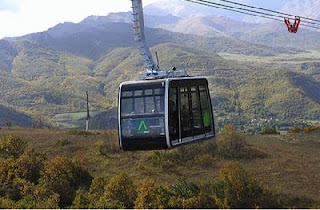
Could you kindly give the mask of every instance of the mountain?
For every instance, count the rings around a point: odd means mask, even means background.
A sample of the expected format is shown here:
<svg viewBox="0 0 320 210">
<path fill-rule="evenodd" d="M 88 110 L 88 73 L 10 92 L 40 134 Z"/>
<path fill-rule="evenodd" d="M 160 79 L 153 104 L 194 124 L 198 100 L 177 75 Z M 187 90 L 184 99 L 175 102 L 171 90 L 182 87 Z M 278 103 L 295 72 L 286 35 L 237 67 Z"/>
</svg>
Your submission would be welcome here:
<svg viewBox="0 0 320 210">
<path fill-rule="evenodd" d="M 261 23 L 246 22 L 238 20 L 234 20 L 228 17 L 212 15 L 194 15 L 185 18 L 174 16 L 171 14 L 166 14 L 166 16 L 152 15 L 146 15 L 145 19 L 147 27 L 169 30 L 170 31 L 185 34 L 214 37 L 224 37 L 238 41 L 241 40 L 253 43 L 266 45 L 275 48 L 281 48 L 281 47 L 312 50 L 318 50 L 320 41 L 320 33 L 307 27 L 301 26 L 297 34 L 288 33 L 284 23 L 273 22 Z M 53 35 L 57 34 L 68 34 L 68 30 L 75 32 L 89 27 L 99 27 L 99 24 L 105 24 L 118 23 L 116 24 L 126 23 L 131 24 L 131 12 L 126 13 L 114 13 L 107 16 L 92 16 L 87 18 L 80 24 L 71 24 L 69 23 L 61 24 L 55 27 L 49 32 Z M 181 5 L 184 1 L 178 1 Z M 130 28 L 128 33 L 131 33 Z M 172 41 L 169 38 L 168 41 Z"/>
<path fill-rule="evenodd" d="M 291 1 L 286 1 L 286 3 L 282 6 L 281 11 L 299 16 L 303 16 L 308 17 L 315 19 L 319 19 L 320 17 L 319 11 L 320 9 L 320 2 L 317 0 L 302 0 L 304 1 L 298 0 L 289 0 Z"/>
<path fill-rule="evenodd" d="M 248 41 L 252 43 L 258 43 L 273 47 L 279 47 L 294 48 L 318 50 L 320 46 L 320 32 L 314 31 L 302 26 L 300 28 L 297 34 L 288 33 L 285 25 L 271 22 L 272 23 L 265 23 L 261 24 L 236 21 L 225 17 L 209 16 L 196 16 L 187 18 L 180 21 L 176 24 L 166 27 L 172 31 L 182 33 L 199 35 L 200 36 L 214 36 L 218 35 L 223 36 L 227 36 L 242 40 Z"/>
<path fill-rule="evenodd" d="M 7 38 L 0 41 L 0 104 L 9 104 L 17 110 L 36 119 L 40 119 L 55 127 L 72 128 L 82 127 L 86 108 L 86 97 L 85 92 L 89 90 L 90 106 L 93 113 L 93 125 L 97 128 L 115 128 L 118 85 L 123 81 L 137 79 L 138 72 L 143 71 L 141 59 L 132 37 L 132 25 L 128 23 L 130 13 L 119 13 L 103 17 L 91 16 L 78 24 L 70 23 L 60 24 L 46 31 L 15 38 Z M 237 22 L 226 18 L 216 17 L 206 18 L 198 16 L 196 24 L 186 27 L 188 20 L 169 15 L 163 17 L 151 16 L 153 20 L 146 32 L 149 44 L 153 53 L 158 52 L 161 68 L 169 69 L 173 66 L 182 69 L 188 70 L 191 75 L 199 75 L 208 76 L 218 125 L 233 123 L 244 126 L 253 118 L 277 118 L 285 120 L 319 119 L 320 107 L 317 99 L 319 66 L 316 61 L 318 57 L 317 53 L 291 46 L 287 48 L 254 43 L 247 40 L 240 40 L 241 33 L 248 33 L 251 27 L 259 28 L 259 24 Z M 291 62 L 290 57 L 300 58 L 299 62 Z M 170 31 L 162 29 L 170 25 L 174 25 Z M 228 26 L 228 24 L 238 25 L 239 30 Z M 294 106 L 296 98 L 302 106 Z M 173 31 L 180 31 L 185 33 L 178 33 Z M 198 27 L 197 33 L 193 33 Z M 216 29 L 212 33 L 211 28 Z M 216 19 L 220 21 L 218 25 Z"/>
<path fill-rule="evenodd" d="M 1 68 L 3 72 L 7 72 L 11 70 L 12 67 L 12 63 L 14 58 L 17 54 L 17 51 L 14 45 L 9 42 L 4 40 L 0 40 L 0 70 Z"/>
<path fill-rule="evenodd" d="M 161 0 L 148 5 L 145 8 L 146 14 L 151 15 L 172 15 L 184 18 L 201 15 L 204 16 L 223 16 L 235 20 L 239 21 L 258 22 L 256 17 L 251 18 L 246 15 L 226 10 L 219 9 L 197 4 L 182 0 Z M 240 0 L 238 1 L 234 1 L 232 2 L 240 3 L 259 8 L 265 8 L 270 10 L 274 10 L 283 12 L 299 16 L 305 16 L 313 18 L 318 19 L 320 18 L 320 14 L 318 13 L 320 5 L 318 0 L 273 0 L 264 1 L 248 0 Z M 235 7 L 239 7 L 239 5 L 234 4 L 219 0 L 214 3 Z"/>
<path fill-rule="evenodd" d="M 243 20 L 246 16 L 242 14 L 238 13 L 231 12 L 226 10 L 212 8 L 197 4 L 182 0 L 161 0 L 154 3 L 150 4 L 145 7 L 145 13 L 148 15 L 172 15 L 177 16 L 182 18 L 186 18 L 199 15 L 206 16 L 213 16 L 211 15 L 220 16 L 225 16 L 239 21 Z M 285 4 L 285 1 L 281 0 L 255 1 L 257 0 L 243 0 L 235 2 L 240 3 L 251 5 L 254 5 L 258 7 L 265 7 L 278 10 Z M 218 1 L 215 3 L 221 4 L 225 4 L 229 6 L 236 6 L 225 2 Z"/>
<path fill-rule="evenodd" d="M 0 128 L 4 126 L 8 127 L 15 126 L 27 127 L 31 127 L 32 123 L 33 122 L 31 117 L 25 114 L 17 112 L 16 110 L 12 108 L 6 107 L 0 104 Z"/>
<path fill-rule="evenodd" d="M 287 27 L 282 23 L 261 18 L 242 15 L 228 11 L 216 9 L 177 0 L 173 1 L 164 0 L 147 6 L 145 10 L 147 14 L 153 14 L 174 15 L 180 18 L 177 22 L 168 23 L 149 26 L 163 28 L 175 32 L 205 36 L 223 35 L 235 37 L 235 38 L 274 47 L 291 47 L 303 49 L 310 49 L 315 50 L 319 49 L 320 37 L 320 32 L 311 28 L 303 26 L 304 22 L 309 20 L 302 19 L 302 24 L 297 34 L 286 33 Z M 320 9 L 320 3 L 316 0 L 307 0 L 301 1 L 297 0 L 289 1 L 261 1 L 259 2 L 252 0 L 237 1 L 237 2 L 264 8 L 275 10 L 294 15 L 313 18 L 320 19 L 319 11 Z M 216 3 L 221 3 L 236 6 L 229 3 L 220 1 Z M 319 26 L 315 25 L 310 26 Z"/>
</svg>

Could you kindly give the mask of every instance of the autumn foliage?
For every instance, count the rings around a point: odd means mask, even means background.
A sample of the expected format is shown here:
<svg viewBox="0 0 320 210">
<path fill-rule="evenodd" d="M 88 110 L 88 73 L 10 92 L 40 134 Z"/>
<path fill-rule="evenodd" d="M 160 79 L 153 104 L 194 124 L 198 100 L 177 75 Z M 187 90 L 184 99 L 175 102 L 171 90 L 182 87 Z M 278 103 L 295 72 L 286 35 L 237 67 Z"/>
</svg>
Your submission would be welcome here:
<svg viewBox="0 0 320 210">
<path fill-rule="evenodd" d="M 85 209 L 122 209 L 126 208 L 147 209 L 212 209 L 223 208 L 227 209 L 234 208 L 289 208 L 298 207 L 294 201 L 296 198 L 287 197 L 282 194 L 275 193 L 265 190 L 238 162 L 230 162 L 221 167 L 219 171 L 219 177 L 208 182 L 199 184 L 191 181 L 186 178 L 180 178 L 172 184 L 158 183 L 150 178 L 142 180 L 134 180 L 129 172 L 122 172 L 111 177 L 99 176 L 93 177 L 86 168 L 87 161 L 84 153 L 79 153 L 73 158 L 62 156 L 47 158 L 46 155 L 37 153 L 18 137 L 12 136 L 6 136 L 0 139 L 0 208 L 21 209 L 46 208 L 55 209 L 62 208 Z M 162 170 L 169 166 L 168 161 L 173 165 L 183 160 L 187 163 L 193 159 L 201 166 L 212 167 L 213 159 L 215 152 L 211 151 L 217 147 L 226 152 L 242 151 L 243 139 L 242 135 L 236 132 L 233 127 L 226 127 L 218 145 L 206 144 L 200 149 L 206 152 L 205 155 L 198 156 L 194 151 L 189 151 L 183 147 L 171 153 L 165 154 L 157 152 L 149 160 L 155 164 L 164 162 Z M 233 145 L 234 140 L 239 145 Z"/>
</svg>

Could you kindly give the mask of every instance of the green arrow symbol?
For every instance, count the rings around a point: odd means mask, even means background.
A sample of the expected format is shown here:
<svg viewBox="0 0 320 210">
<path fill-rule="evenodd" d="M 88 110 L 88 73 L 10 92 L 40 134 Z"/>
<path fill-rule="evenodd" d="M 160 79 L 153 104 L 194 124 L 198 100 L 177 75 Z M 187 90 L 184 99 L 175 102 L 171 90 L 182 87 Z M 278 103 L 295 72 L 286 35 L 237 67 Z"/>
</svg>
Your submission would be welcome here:
<svg viewBox="0 0 320 210">
<path fill-rule="evenodd" d="M 138 131 L 142 131 L 141 130 L 143 127 L 143 131 L 148 131 L 148 128 L 145 122 L 145 120 L 142 120 L 139 125 L 138 127 Z"/>
</svg>

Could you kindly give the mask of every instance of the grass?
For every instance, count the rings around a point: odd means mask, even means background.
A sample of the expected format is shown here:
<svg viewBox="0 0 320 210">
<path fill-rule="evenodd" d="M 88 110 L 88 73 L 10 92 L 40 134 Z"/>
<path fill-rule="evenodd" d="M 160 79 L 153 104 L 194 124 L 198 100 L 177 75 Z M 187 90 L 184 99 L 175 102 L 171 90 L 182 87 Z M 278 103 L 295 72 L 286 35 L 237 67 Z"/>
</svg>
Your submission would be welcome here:
<svg viewBox="0 0 320 210">
<path fill-rule="evenodd" d="M 92 132 L 93 135 L 78 135 L 79 131 L 74 133 L 64 130 L 34 129 L 14 128 L 8 129 L 3 127 L 0 131 L 0 137 L 9 134 L 13 134 L 18 136 L 29 143 L 37 152 L 45 153 L 50 157 L 58 155 L 64 155 L 71 158 L 80 154 L 82 158 L 86 160 L 86 166 L 91 173 L 95 176 L 105 176 L 109 177 L 118 174 L 122 171 L 126 171 L 133 179 L 136 183 L 140 183 L 144 178 L 151 178 L 155 179 L 157 183 L 166 184 L 172 184 L 180 177 L 184 177 L 199 184 L 212 181 L 218 177 L 218 170 L 223 165 L 230 160 L 221 158 L 217 156 L 212 156 L 207 152 L 213 150 L 207 146 L 211 143 L 207 141 L 200 143 L 189 145 L 168 151 L 123 152 L 118 149 L 117 135 L 117 131 L 106 131 Z M 248 143 L 247 151 L 255 151 L 260 154 L 264 154 L 263 157 L 242 158 L 238 160 L 243 166 L 247 170 L 267 188 L 284 193 L 299 196 L 305 196 L 320 202 L 320 195 L 319 191 L 320 187 L 320 132 L 307 134 L 269 135 L 245 136 Z"/>
<path fill-rule="evenodd" d="M 302 196 L 307 196 L 319 200 L 320 174 L 319 176 L 320 168 L 320 159 L 319 155 L 320 149 L 320 133 L 312 133 L 314 134 L 300 135 L 293 135 L 281 136 L 277 135 L 273 136 L 249 137 L 249 143 L 261 150 L 267 152 L 269 158 L 244 163 L 247 169 L 267 187 L 275 188 L 284 193 L 292 194 Z"/>
<path fill-rule="evenodd" d="M 86 118 L 87 116 L 87 112 L 76 112 L 74 113 L 56 114 L 53 118 L 57 124 L 58 125 L 62 126 L 64 128 L 70 129 L 84 127 Z M 93 111 L 90 113 L 91 117 L 95 117 L 97 115 L 101 114 L 101 111 Z"/>
</svg>

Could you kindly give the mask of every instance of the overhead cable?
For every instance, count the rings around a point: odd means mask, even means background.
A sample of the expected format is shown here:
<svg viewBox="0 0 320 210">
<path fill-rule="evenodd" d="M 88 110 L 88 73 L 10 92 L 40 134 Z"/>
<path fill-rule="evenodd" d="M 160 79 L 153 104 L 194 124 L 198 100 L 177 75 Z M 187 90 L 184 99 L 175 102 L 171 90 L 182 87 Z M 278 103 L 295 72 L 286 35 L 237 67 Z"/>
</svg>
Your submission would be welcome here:
<svg viewBox="0 0 320 210">
<path fill-rule="evenodd" d="M 261 12 L 253 10 L 251 10 L 243 8 L 235 7 L 227 5 L 221 4 L 216 3 L 204 0 L 185 0 L 185 1 L 211 7 L 221 9 L 227 10 L 243 14 L 257 17 L 261 17 L 267 19 L 275 20 L 276 21 L 283 22 L 283 16 L 274 15 Z M 299 25 L 316 29 L 320 29 L 320 27 L 317 27 L 303 23 Z M 303 21 L 306 23 L 314 24 L 316 25 L 320 25 L 320 24 L 315 23 L 307 21 Z M 277 18 L 281 18 L 282 19 L 277 19 Z"/>
<path fill-rule="evenodd" d="M 244 7 L 236 7 L 228 5 L 217 3 L 211 1 L 203 0 L 198 0 L 196 1 L 203 2 L 209 4 L 215 5 L 217 6 L 221 6 L 229 8 L 241 10 L 249 12 L 256 13 L 266 16 L 282 18 L 283 20 L 283 18 L 287 18 L 287 16 L 277 15 L 272 14 L 258 11 L 250 9 L 242 8 Z M 320 23 L 318 23 L 310 21 L 304 21 L 304 22 L 309 24 L 318 25 L 320 26 Z"/>
<path fill-rule="evenodd" d="M 273 10 L 269 9 L 262 8 L 260 7 L 256 7 L 249 5 L 235 2 L 228 0 L 220 0 L 218 1 L 226 2 L 228 3 L 242 6 L 254 9 L 257 9 L 266 11 L 279 14 L 289 16 L 297 16 L 295 15 L 289 14 Z M 313 21 L 318 22 L 320 23 L 320 20 L 315 19 L 301 16 L 299 16 L 299 17 L 304 19 Z"/>
</svg>

